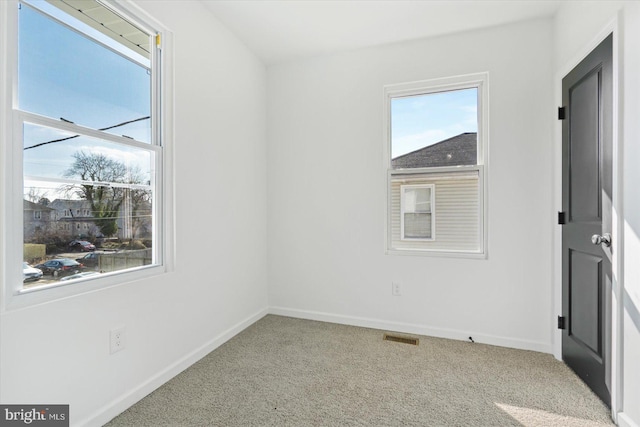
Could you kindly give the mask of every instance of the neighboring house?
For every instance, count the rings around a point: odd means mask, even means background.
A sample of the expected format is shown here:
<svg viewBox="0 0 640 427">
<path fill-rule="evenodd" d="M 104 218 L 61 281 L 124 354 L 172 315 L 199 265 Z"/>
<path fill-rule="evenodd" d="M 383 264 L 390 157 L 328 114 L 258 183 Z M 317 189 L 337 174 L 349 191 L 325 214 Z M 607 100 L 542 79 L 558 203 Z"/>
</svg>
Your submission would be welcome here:
<svg viewBox="0 0 640 427">
<path fill-rule="evenodd" d="M 24 200 L 24 242 L 36 242 L 47 237 L 56 236 L 64 239 L 83 238 L 99 235 L 100 231 L 94 220 L 90 203 L 84 200 L 56 199 L 47 206 Z M 134 207 L 132 203 L 123 203 L 116 221 L 118 228 L 117 237 L 123 239 L 135 238 L 139 239 L 150 238 L 152 233 L 152 205 L 148 202 L 143 202 Z"/>
<path fill-rule="evenodd" d="M 48 205 L 55 210 L 56 214 L 55 225 L 58 236 L 65 238 L 84 237 L 91 235 L 95 235 L 98 230 L 93 218 L 90 203 L 85 200 L 56 199 Z"/>
<path fill-rule="evenodd" d="M 23 224 L 24 242 L 30 242 L 45 236 L 54 230 L 53 226 L 56 220 L 56 210 L 47 206 L 25 200 L 23 202 Z"/>
<path fill-rule="evenodd" d="M 392 159 L 392 167 L 395 169 L 429 167 L 444 167 L 449 166 L 472 165 L 477 164 L 477 133 L 464 133 Z"/>
<path fill-rule="evenodd" d="M 479 188 L 479 175 L 477 171 L 458 170 L 455 176 L 433 172 L 412 174 L 411 169 L 468 166 L 477 165 L 477 133 L 469 131 L 391 159 L 392 168 L 400 172 L 400 175 L 392 176 L 390 183 L 389 238 L 389 246 L 395 250 L 481 251 L 483 246 L 479 219 L 482 215 Z"/>
</svg>

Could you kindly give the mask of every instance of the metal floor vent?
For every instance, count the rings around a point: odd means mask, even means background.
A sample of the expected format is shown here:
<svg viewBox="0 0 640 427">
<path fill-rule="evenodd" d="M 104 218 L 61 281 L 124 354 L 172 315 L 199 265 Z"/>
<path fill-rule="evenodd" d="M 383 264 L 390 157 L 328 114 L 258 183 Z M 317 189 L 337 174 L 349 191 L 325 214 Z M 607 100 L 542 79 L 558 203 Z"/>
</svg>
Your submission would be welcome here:
<svg viewBox="0 0 640 427">
<path fill-rule="evenodd" d="M 397 335 L 396 335 L 385 333 L 383 337 L 383 340 L 396 342 L 413 345 L 418 345 L 419 343 L 419 339 L 417 338 L 408 337 Z"/>
</svg>

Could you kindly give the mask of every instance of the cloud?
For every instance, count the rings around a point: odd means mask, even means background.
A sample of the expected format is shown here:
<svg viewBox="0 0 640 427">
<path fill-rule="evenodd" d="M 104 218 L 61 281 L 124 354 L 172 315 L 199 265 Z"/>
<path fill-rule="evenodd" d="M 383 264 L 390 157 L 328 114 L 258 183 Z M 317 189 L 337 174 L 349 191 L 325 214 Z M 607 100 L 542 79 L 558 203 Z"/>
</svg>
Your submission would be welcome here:
<svg viewBox="0 0 640 427">
<path fill-rule="evenodd" d="M 131 168 L 137 168 L 144 173 L 149 173 L 153 167 L 151 163 L 151 157 L 150 152 L 143 150 L 116 148 L 115 146 L 95 145 L 86 145 L 78 147 L 78 151 L 82 151 L 86 153 L 101 154 L 111 159 L 119 161 Z"/>
</svg>

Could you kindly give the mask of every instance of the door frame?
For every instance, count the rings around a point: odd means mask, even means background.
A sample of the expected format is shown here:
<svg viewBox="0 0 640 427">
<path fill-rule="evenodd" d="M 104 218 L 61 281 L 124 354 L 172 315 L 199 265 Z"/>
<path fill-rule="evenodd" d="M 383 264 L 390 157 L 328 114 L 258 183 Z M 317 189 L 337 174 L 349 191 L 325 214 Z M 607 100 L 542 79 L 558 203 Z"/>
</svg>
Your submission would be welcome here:
<svg viewBox="0 0 640 427">
<path fill-rule="evenodd" d="M 571 60 L 559 68 L 554 78 L 554 98 L 558 107 L 562 106 L 562 79 L 596 48 L 609 34 L 613 35 L 612 45 L 613 63 L 612 101 L 613 105 L 612 118 L 612 148 L 613 152 L 612 165 L 612 258 L 611 357 L 610 365 L 611 373 L 611 416 L 617 423 L 617 414 L 623 411 L 622 404 L 622 354 L 623 336 L 622 331 L 623 297 L 621 292 L 623 288 L 623 217 L 621 216 L 623 203 L 622 196 L 622 127 L 621 114 L 622 104 L 619 94 L 621 81 L 620 68 L 621 31 L 619 21 L 617 17 L 611 21 Z M 553 220 L 553 245 L 552 252 L 553 274 L 553 295 L 554 319 L 562 315 L 562 228 L 557 223 L 557 217 L 554 211 Z M 557 211 L 562 211 L 562 121 L 556 120 L 553 139 L 554 167 L 554 205 Z M 552 320 L 553 354 L 558 360 L 562 360 L 562 331 L 556 328 L 556 323 Z"/>
</svg>

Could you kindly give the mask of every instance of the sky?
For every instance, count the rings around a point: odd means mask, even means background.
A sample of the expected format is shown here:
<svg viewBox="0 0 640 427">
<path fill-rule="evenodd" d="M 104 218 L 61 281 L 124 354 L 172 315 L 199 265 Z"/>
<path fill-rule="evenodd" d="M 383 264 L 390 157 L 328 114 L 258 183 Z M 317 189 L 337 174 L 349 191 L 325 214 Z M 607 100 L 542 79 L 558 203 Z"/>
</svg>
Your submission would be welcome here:
<svg viewBox="0 0 640 427">
<path fill-rule="evenodd" d="M 64 18 L 110 47 L 106 47 L 23 4 L 20 11 L 19 80 L 19 109 L 58 119 L 62 118 L 78 124 L 96 129 L 150 116 L 151 79 L 148 66 L 140 65 L 145 59 L 71 17 Z M 408 153 L 464 132 L 477 132 L 477 88 L 394 98 L 391 103 L 392 158 Z M 24 150 L 24 172 L 27 177 L 60 178 L 73 162 L 73 153 L 80 151 L 114 155 L 146 173 L 152 174 L 153 159 L 146 150 L 127 149 L 117 144 L 85 137 L 81 137 Z M 72 135 L 41 126 L 27 124 L 24 130 L 24 146 L 28 147 L 48 141 Z M 107 131 L 119 135 L 125 135 L 143 142 L 150 142 L 151 129 L 150 120 L 143 120 Z M 31 1 L 61 19 L 64 14 L 46 2 Z"/>
<path fill-rule="evenodd" d="M 466 89 L 412 96 L 393 98 L 391 102 L 391 132 L 392 158 L 417 150 L 465 132 L 477 132 L 477 88 Z"/>
<path fill-rule="evenodd" d="M 99 129 L 125 122 L 150 116 L 151 80 L 149 69 L 126 57 L 127 49 L 122 45 L 114 52 L 116 42 L 83 24 L 83 28 L 111 48 L 106 47 L 29 7 L 22 4 L 19 14 L 20 35 L 19 40 L 19 84 L 18 101 L 20 109 L 58 120 L 62 118 L 83 126 Z M 73 162 L 73 154 L 78 151 L 104 154 L 119 158 L 133 168 L 137 167 L 147 174 L 151 174 L 153 162 L 150 153 L 146 150 L 131 148 L 114 143 L 83 136 L 34 148 L 26 148 L 45 142 L 74 135 L 54 129 L 27 123 L 24 127 L 24 176 L 59 179 Z M 151 142 L 151 121 L 148 119 L 106 131 L 118 135 L 125 135 L 141 142 Z M 52 11 L 58 11 L 47 3 L 33 2 Z M 69 22 L 74 21 L 77 27 L 77 21 L 69 16 Z M 25 181 L 25 186 L 34 184 Z M 140 61 L 138 54 L 135 60 Z"/>
</svg>

